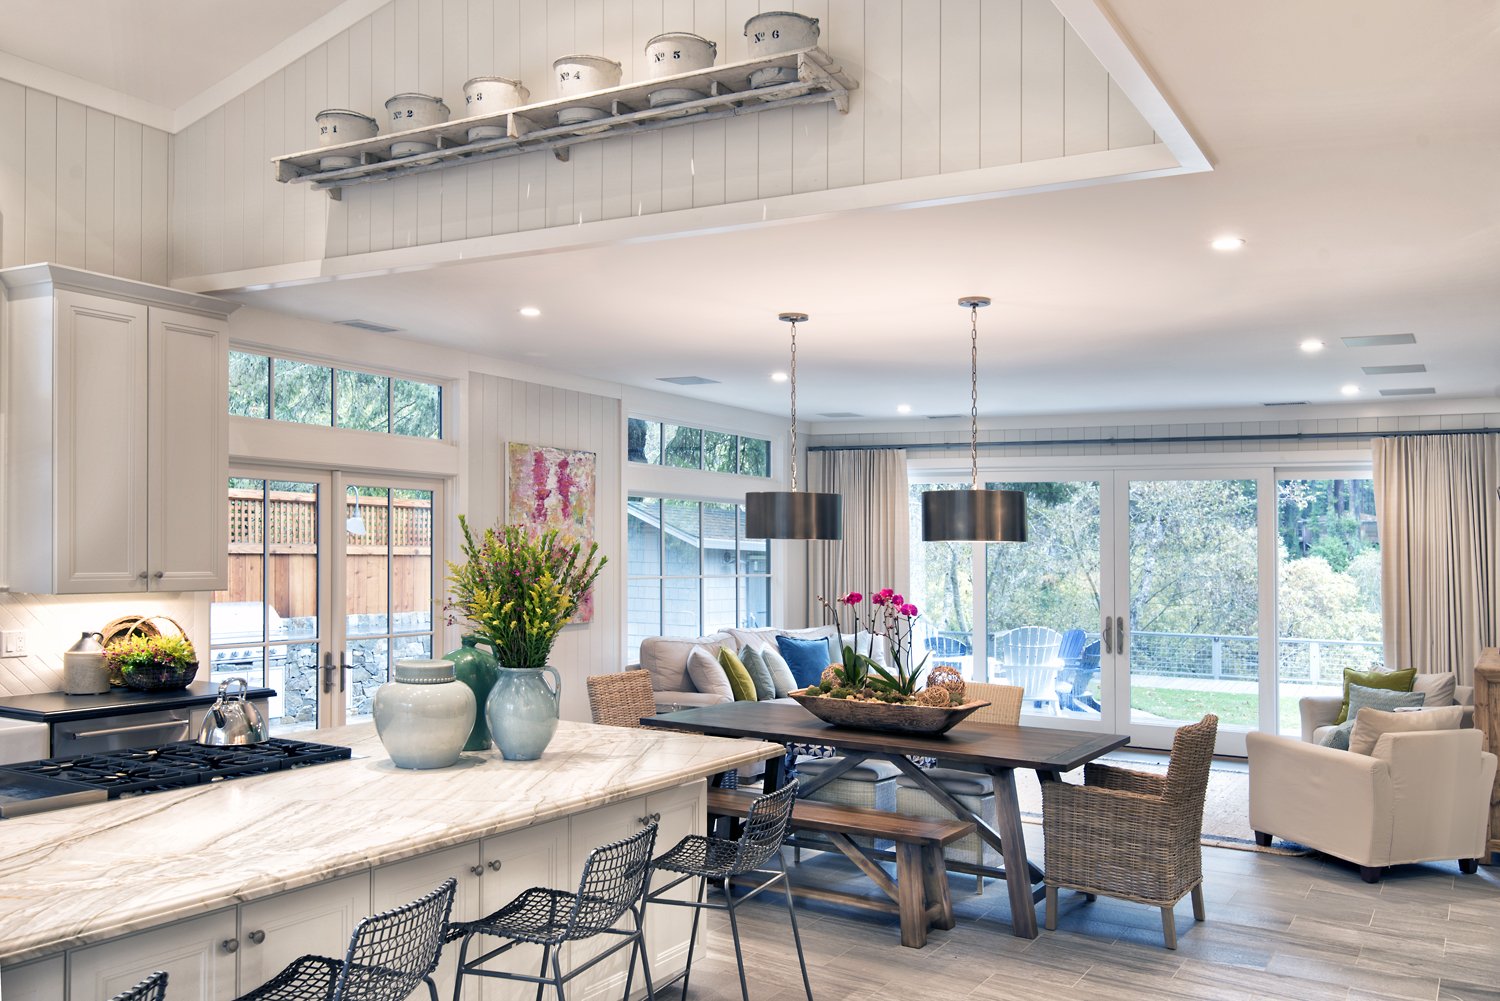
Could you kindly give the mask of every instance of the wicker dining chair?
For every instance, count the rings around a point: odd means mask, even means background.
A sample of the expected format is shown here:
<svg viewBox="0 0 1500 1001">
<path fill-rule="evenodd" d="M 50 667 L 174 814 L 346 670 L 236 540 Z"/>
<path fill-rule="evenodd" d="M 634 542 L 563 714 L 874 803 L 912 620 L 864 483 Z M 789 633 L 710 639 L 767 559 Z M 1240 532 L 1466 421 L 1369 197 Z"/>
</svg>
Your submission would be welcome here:
<svg viewBox="0 0 1500 1001">
<path fill-rule="evenodd" d="M 165 971 L 156 971 L 133 987 L 114 996 L 110 1001 L 163 1001 L 169 974 Z"/>
<path fill-rule="evenodd" d="M 437 965 L 455 894 L 457 880 L 450 878 L 426 895 L 399 907 L 365 918 L 356 926 L 343 960 L 313 955 L 298 958 L 265 984 L 240 997 L 237 1001 L 403 1001 L 424 983 L 432 1001 L 438 1001 L 436 986 L 431 976 Z"/>
<path fill-rule="evenodd" d="M 966 719 L 979 723 L 1002 725 L 1019 725 L 1024 690 L 1022 686 L 973 682 L 967 682 L 965 688 L 965 701 L 985 700 L 992 704 L 975 711 Z"/>
<path fill-rule="evenodd" d="M 638 669 L 601 675 L 594 675 L 586 678 L 592 718 L 594 724 L 625 727 L 640 727 L 642 718 L 654 715 L 657 710 L 649 671 Z"/>
<path fill-rule="evenodd" d="M 1042 783 L 1047 929 L 1056 929 L 1058 888 L 1080 890 L 1090 899 L 1099 894 L 1160 907 L 1166 949 L 1177 949 L 1173 905 L 1191 892 L 1195 921 L 1205 920 L 1202 880 L 1201 836 L 1203 811 L 1219 718 L 1210 713 L 1197 723 L 1180 728 L 1175 734 L 1168 770 L 1164 776 L 1098 764 L 1086 765 L 1083 786 L 1055 781 Z"/>
</svg>

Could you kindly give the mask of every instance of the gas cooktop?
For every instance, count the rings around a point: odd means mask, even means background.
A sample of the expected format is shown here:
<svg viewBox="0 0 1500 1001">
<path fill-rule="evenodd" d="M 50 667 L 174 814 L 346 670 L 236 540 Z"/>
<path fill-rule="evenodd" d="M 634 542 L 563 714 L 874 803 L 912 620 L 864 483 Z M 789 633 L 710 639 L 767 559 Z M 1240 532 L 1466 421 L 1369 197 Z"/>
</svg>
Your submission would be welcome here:
<svg viewBox="0 0 1500 1001">
<path fill-rule="evenodd" d="M 351 758 L 351 748 L 282 738 L 274 738 L 258 745 L 204 746 L 191 742 L 14 764 L 0 768 L 0 818 L 92 801 L 195 786 L 250 775 L 263 774 Z"/>
</svg>

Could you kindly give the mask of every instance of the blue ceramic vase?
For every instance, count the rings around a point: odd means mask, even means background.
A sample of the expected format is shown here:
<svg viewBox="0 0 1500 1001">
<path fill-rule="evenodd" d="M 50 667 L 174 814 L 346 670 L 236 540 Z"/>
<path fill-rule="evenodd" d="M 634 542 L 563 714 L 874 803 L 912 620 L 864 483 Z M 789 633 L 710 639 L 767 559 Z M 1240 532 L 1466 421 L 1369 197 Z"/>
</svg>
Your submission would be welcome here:
<svg viewBox="0 0 1500 1001">
<path fill-rule="evenodd" d="M 485 703 L 485 710 L 491 736 L 506 760 L 535 760 L 540 758 L 556 731 L 560 713 L 561 678 L 551 666 L 534 669 L 509 668 L 500 666 L 497 679 Z M 552 675 L 553 685 L 550 689 L 543 677 L 544 673 Z"/>
</svg>

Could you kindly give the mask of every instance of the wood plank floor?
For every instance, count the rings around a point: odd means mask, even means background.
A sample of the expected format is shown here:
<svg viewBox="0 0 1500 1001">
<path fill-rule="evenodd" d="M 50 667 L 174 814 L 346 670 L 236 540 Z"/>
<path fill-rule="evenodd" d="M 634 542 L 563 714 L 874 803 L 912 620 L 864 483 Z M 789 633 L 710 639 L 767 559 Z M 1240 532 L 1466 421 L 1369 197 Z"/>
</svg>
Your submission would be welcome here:
<svg viewBox="0 0 1500 1001">
<path fill-rule="evenodd" d="M 976 897 L 971 877 L 952 877 L 960 924 L 952 931 L 935 931 L 922 951 L 900 948 L 895 920 L 797 903 L 816 1001 L 900 1001 L 1080 999 L 1230 999 L 1500 1001 L 1500 869 L 1482 867 L 1476 876 L 1462 876 L 1454 863 L 1398 867 L 1375 887 L 1362 883 L 1355 868 L 1317 856 L 1289 857 L 1204 848 L 1207 923 L 1195 924 L 1186 898 L 1176 909 L 1180 948 L 1174 953 L 1162 948 L 1157 910 L 1101 897 L 1091 904 L 1064 890 L 1058 929 L 1029 942 L 1012 936 L 1004 885 L 991 883 Z M 739 912 L 752 1001 L 792 1001 L 803 996 L 781 899 L 765 893 Z M 689 996 L 694 1001 L 726 1001 L 740 997 L 727 919 L 718 911 L 705 918 L 707 952 L 700 945 Z M 824 856 L 809 856 L 793 870 L 793 879 L 859 887 L 851 867 Z M 1041 828 L 1027 824 L 1028 846 L 1040 856 Z M 658 996 L 674 1001 L 682 995 L 676 985 Z"/>
</svg>

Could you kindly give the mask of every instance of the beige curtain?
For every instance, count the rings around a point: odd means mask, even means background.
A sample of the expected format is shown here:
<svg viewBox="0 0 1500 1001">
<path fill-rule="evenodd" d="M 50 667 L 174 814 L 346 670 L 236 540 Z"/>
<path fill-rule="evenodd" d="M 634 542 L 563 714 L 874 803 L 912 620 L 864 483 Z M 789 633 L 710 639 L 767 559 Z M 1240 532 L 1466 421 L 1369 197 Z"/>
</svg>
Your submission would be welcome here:
<svg viewBox="0 0 1500 1001">
<path fill-rule="evenodd" d="M 837 595 L 856 590 L 866 594 L 888 586 L 905 595 L 910 580 L 909 491 L 905 449 L 882 449 L 878 450 L 813 452 L 809 454 L 809 490 L 843 495 L 843 541 L 810 543 L 808 557 L 808 622 L 823 623 L 826 615 L 817 598 L 820 594 L 832 601 Z M 849 622 L 840 623 L 847 631 Z"/>
<path fill-rule="evenodd" d="M 1376 510 L 1382 553 L 1383 634 L 1386 663 L 1393 667 L 1415 667 L 1422 673 L 1456 672 L 1460 684 L 1472 684 L 1472 671 L 1483 647 L 1500 645 L 1500 500 L 1500 435 L 1453 434 L 1416 437 L 1390 437 L 1373 439 Z"/>
</svg>

